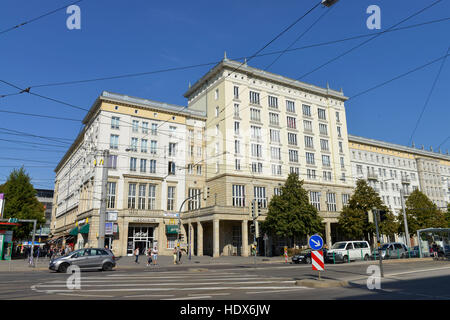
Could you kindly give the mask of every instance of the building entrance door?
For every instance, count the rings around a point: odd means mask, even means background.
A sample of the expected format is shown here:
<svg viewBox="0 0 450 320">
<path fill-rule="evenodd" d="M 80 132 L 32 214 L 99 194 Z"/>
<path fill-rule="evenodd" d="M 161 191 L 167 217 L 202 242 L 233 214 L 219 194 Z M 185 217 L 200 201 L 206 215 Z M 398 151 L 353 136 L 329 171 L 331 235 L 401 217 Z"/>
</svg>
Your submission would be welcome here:
<svg viewBox="0 0 450 320">
<path fill-rule="evenodd" d="M 131 256 L 136 248 L 139 248 L 140 255 L 145 254 L 149 248 L 151 248 L 153 241 L 154 226 L 150 225 L 146 225 L 130 224 L 128 227 L 128 243 L 127 254 Z"/>
</svg>

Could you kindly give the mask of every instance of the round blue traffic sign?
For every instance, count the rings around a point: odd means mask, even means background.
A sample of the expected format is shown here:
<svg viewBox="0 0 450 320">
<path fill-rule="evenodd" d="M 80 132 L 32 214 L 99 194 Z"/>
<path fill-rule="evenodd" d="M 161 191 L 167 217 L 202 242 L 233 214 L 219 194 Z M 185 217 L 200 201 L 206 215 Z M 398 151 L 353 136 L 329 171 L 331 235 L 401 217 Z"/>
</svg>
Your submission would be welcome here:
<svg viewBox="0 0 450 320">
<path fill-rule="evenodd" d="M 309 240 L 309 244 L 310 248 L 314 250 L 318 250 L 322 249 L 323 245 L 323 239 L 318 235 L 312 235 Z"/>
</svg>

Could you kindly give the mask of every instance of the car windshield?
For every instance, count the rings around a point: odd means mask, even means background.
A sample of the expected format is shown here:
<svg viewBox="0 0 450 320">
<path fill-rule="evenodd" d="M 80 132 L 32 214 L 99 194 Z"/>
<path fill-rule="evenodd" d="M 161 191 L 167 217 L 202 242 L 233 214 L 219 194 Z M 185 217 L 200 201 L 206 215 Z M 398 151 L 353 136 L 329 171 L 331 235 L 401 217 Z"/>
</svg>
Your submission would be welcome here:
<svg viewBox="0 0 450 320">
<path fill-rule="evenodd" d="M 335 243 L 332 247 L 332 249 L 344 249 L 346 246 L 346 242 L 337 242 L 339 243 Z"/>
</svg>

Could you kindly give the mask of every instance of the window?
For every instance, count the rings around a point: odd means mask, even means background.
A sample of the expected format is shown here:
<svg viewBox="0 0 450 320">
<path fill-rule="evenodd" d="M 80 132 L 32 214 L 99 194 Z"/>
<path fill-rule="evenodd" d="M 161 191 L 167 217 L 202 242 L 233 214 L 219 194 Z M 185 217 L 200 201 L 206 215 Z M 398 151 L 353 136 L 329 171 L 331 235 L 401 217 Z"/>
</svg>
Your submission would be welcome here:
<svg viewBox="0 0 450 320">
<path fill-rule="evenodd" d="M 151 140 L 150 151 L 151 154 L 156 154 L 157 152 L 157 141 L 153 140 Z"/>
<path fill-rule="evenodd" d="M 322 139 L 320 139 L 321 149 L 323 151 L 329 151 L 329 147 L 328 140 Z"/>
<path fill-rule="evenodd" d="M 312 132 L 312 122 L 308 120 L 303 120 L 303 128 L 305 131 Z"/>
<path fill-rule="evenodd" d="M 234 86 L 234 99 L 239 99 L 239 88 L 238 86 Z"/>
<path fill-rule="evenodd" d="M 251 138 L 259 140 L 261 139 L 261 127 L 251 126 Z"/>
<path fill-rule="evenodd" d="M 234 117 L 240 118 L 239 117 L 239 104 L 234 104 Z"/>
<path fill-rule="evenodd" d="M 327 193 L 327 208 L 329 212 L 333 212 L 337 211 L 336 200 L 336 194 L 334 193 Z"/>
<path fill-rule="evenodd" d="M 274 175 L 278 176 L 282 175 L 282 167 L 283 166 L 279 165 L 272 164 L 272 175 Z"/>
<path fill-rule="evenodd" d="M 341 170 L 342 169 L 346 168 L 345 167 L 344 157 L 340 157 Z"/>
<path fill-rule="evenodd" d="M 281 160 L 281 148 L 275 147 L 274 147 L 269 148 L 271 149 L 271 158 L 274 160 Z"/>
<path fill-rule="evenodd" d="M 307 105 L 302 105 L 303 115 L 306 116 L 311 117 L 311 107 Z"/>
<path fill-rule="evenodd" d="M 114 117 L 114 115 L 111 119 L 111 129 L 119 129 L 119 124 L 120 118 L 118 117 Z"/>
<path fill-rule="evenodd" d="M 268 97 L 268 103 L 269 107 L 274 108 L 278 108 L 278 99 L 277 97 L 269 96 Z"/>
<path fill-rule="evenodd" d="M 108 209 L 112 209 L 115 208 L 116 190 L 116 182 L 108 182 L 108 184 L 107 191 L 108 189 L 107 196 L 107 207 Z"/>
<path fill-rule="evenodd" d="M 235 159 L 235 170 L 239 170 L 237 171 L 241 170 L 241 168 L 240 159 Z"/>
<path fill-rule="evenodd" d="M 339 152 L 342 153 L 343 153 L 343 144 L 340 140 L 338 144 L 339 146 Z M 381 176 L 381 173 L 380 174 Z"/>
<path fill-rule="evenodd" d="M 307 169 L 307 178 L 310 179 L 316 179 L 316 170 L 311 169 Z"/>
<path fill-rule="evenodd" d="M 289 161 L 292 162 L 298 162 L 298 151 L 296 150 L 289 150 Z"/>
<path fill-rule="evenodd" d="M 300 174 L 299 168 L 297 167 L 290 167 L 290 173 L 294 173 L 298 175 Z"/>
<path fill-rule="evenodd" d="M 136 185 L 135 183 L 131 183 L 129 184 L 128 201 L 128 208 L 131 209 L 135 209 L 136 207 Z"/>
<path fill-rule="evenodd" d="M 168 187 L 167 204 L 167 210 L 169 211 L 176 210 L 173 208 L 175 208 L 174 204 L 175 198 L 175 187 L 171 186 Z"/>
<path fill-rule="evenodd" d="M 139 125 L 139 121 L 135 120 L 132 120 L 132 132 L 138 132 Z"/>
<path fill-rule="evenodd" d="M 149 171 L 151 173 L 156 173 L 156 160 L 150 160 L 149 163 L 150 164 Z"/>
<path fill-rule="evenodd" d="M 251 166 L 253 174 L 254 173 L 262 173 L 263 164 L 259 162 L 253 162 Z"/>
<path fill-rule="evenodd" d="M 235 135 L 239 135 L 239 133 L 240 123 L 238 122 L 234 122 L 234 133 Z"/>
<path fill-rule="evenodd" d="M 110 149 L 118 149 L 118 145 L 119 137 L 118 135 L 111 135 L 110 138 Z"/>
<path fill-rule="evenodd" d="M 137 159 L 138 158 L 132 158 L 134 157 L 130 158 L 130 171 L 136 171 Z"/>
<path fill-rule="evenodd" d="M 348 194 L 342 194 L 342 203 L 344 206 L 348 204 L 349 203 L 350 195 Z"/>
<path fill-rule="evenodd" d="M 239 140 L 235 140 L 235 154 L 240 154 L 240 142 Z"/>
<path fill-rule="evenodd" d="M 326 155 L 322 155 L 322 164 L 323 166 L 330 167 L 330 157 Z"/>
<path fill-rule="evenodd" d="M 288 132 L 288 143 L 291 145 L 297 145 L 297 134 L 291 133 Z"/>
<path fill-rule="evenodd" d="M 324 109 L 318 108 L 318 115 L 319 119 L 324 120 L 326 120 L 326 110 Z"/>
<path fill-rule="evenodd" d="M 200 208 L 201 204 L 200 198 L 200 194 L 201 190 L 196 188 L 189 188 L 188 193 L 189 197 L 194 197 L 188 201 L 188 210 L 195 210 Z"/>
<path fill-rule="evenodd" d="M 174 143 L 169 143 L 169 156 L 172 157 L 176 156 L 176 145 L 178 144 Z"/>
<path fill-rule="evenodd" d="M 156 208 L 156 185 L 154 184 L 149 184 L 148 202 L 148 210 L 155 210 Z"/>
<path fill-rule="evenodd" d="M 319 126 L 319 130 L 320 134 L 325 135 L 327 135 L 327 125 L 325 124 L 321 124 L 320 122 Z"/>
<path fill-rule="evenodd" d="M 249 92 L 250 96 L 250 103 L 253 104 L 259 105 L 260 103 L 260 97 L 259 93 L 251 91 Z"/>
<path fill-rule="evenodd" d="M 108 168 L 111 169 L 117 169 L 117 162 L 118 156 L 116 155 L 111 155 L 110 153 L 108 160 Z"/>
<path fill-rule="evenodd" d="M 309 136 L 304 136 L 305 146 L 307 148 L 314 148 L 313 139 L 313 137 Z"/>
<path fill-rule="evenodd" d="M 319 211 L 320 211 L 320 192 L 318 192 L 310 191 L 310 201 L 313 206 Z"/>
<path fill-rule="evenodd" d="M 218 117 L 219 115 L 219 106 L 216 106 L 215 111 L 215 116 Z"/>
<path fill-rule="evenodd" d="M 233 206 L 240 207 L 244 207 L 245 205 L 245 186 L 243 185 L 232 185 L 232 198 Z"/>
<path fill-rule="evenodd" d="M 141 152 L 146 153 L 147 153 L 148 144 L 148 140 L 146 139 L 142 139 L 141 142 Z"/>
<path fill-rule="evenodd" d="M 276 187 L 275 189 L 274 187 L 274 195 L 278 196 L 281 195 L 281 188 Z"/>
<path fill-rule="evenodd" d="M 202 175 L 202 165 L 198 165 L 197 163 L 197 175 Z"/>
<path fill-rule="evenodd" d="M 258 157 L 258 158 L 262 157 L 262 146 L 259 144 L 251 144 L 251 147 L 252 157 Z"/>
<path fill-rule="evenodd" d="M 288 115 L 287 120 L 287 127 L 291 129 L 296 129 L 296 118 L 292 117 L 289 117 Z"/>
<path fill-rule="evenodd" d="M 147 125 L 150 123 L 146 122 L 142 122 L 142 133 L 144 134 L 148 134 L 148 130 L 149 126 Z"/>
<path fill-rule="evenodd" d="M 141 173 L 145 173 L 146 171 L 146 166 L 147 160 L 145 159 L 140 159 L 140 171 Z"/>
<path fill-rule="evenodd" d="M 293 101 L 286 100 L 286 111 L 288 112 L 295 113 L 295 102 Z"/>
<path fill-rule="evenodd" d="M 340 122 L 340 116 L 339 112 L 336 111 L 336 122 Z"/>
<path fill-rule="evenodd" d="M 158 125 L 156 123 L 152 123 L 152 127 L 151 132 L 152 135 L 157 135 L 157 131 Z"/>
<path fill-rule="evenodd" d="M 270 142 L 272 142 L 279 143 L 280 141 L 280 132 L 278 130 L 274 130 L 270 129 Z"/>
<path fill-rule="evenodd" d="M 131 145 L 130 147 L 131 151 L 137 152 L 138 138 L 131 138 Z"/>
<path fill-rule="evenodd" d="M 306 152 L 306 163 L 308 164 L 315 165 L 315 162 L 314 153 L 312 153 Z"/>
<path fill-rule="evenodd" d="M 169 161 L 168 166 L 168 174 L 175 175 L 176 168 L 175 163 L 176 162 Z"/>
<path fill-rule="evenodd" d="M 197 149 L 197 155 L 198 157 L 202 157 L 202 147 L 198 146 Z"/>
<path fill-rule="evenodd" d="M 138 204 L 138 209 L 143 210 L 145 210 L 146 206 L 146 184 L 139 184 Z"/>
<path fill-rule="evenodd" d="M 270 112 L 269 115 L 269 120 L 271 125 L 277 125 L 278 127 L 279 123 L 279 115 L 276 113 L 274 113 Z"/>
<path fill-rule="evenodd" d="M 250 119 L 251 121 L 255 121 L 260 122 L 261 120 L 261 113 L 259 109 L 251 108 L 250 109 Z"/>
<path fill-rule="evenodd" d="M 219 98 L 219 89 L 216 89 L 215 92 L 215 100 L 218 100 Z"/>
<path fill-rule="evenodd" d="M 187 170 L 188 168 L 188 174 L 193 174 L 193 164 L 188 164 Z"/>
<path fill-rule="evenodd" d="M 323 171 L 323 177 L 324 181 L 331 181 L 331 172 L 327 171 Z"/>
<path fill-rule="evenodd" d="M 266 188 L 264 187 L 254 187 L 254 198 L 256 202 L 255 206 L 259 204 L 261 208 L 266 208 L 267 206 L 266 192 Z"/>
<path fill-rule="evenodd" d="M 342 137 L 341 131 L 341 127 L 337 126 L 339 127 L 337 127 L 338 137 Z"/>
</svg>

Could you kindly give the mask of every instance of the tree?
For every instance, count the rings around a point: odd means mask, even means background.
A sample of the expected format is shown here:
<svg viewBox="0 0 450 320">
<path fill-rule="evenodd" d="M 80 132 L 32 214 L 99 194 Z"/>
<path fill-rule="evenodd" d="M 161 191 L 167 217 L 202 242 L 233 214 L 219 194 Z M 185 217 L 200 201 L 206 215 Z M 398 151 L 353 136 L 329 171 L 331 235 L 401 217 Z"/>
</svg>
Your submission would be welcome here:
<svg viewBox="0 0 450 320">
<path fill-rule="evenodd" d="M 445 227 L 450 228 L 450 202 L 447 206 L 447 210 L 445 214 L 446 225 L 448 225 Z"/>
<path fill-rule="evenodd" d="M 21 169 L 17 170 L 16 169 L 11 172 L 6 183 L 0 186 L 0 193 L 4 193 L 5 195 L 4 218 L 31 219 L 37 219 L 37 227 L 45 223 L 44 206 L 36 199 L 36 191 L 30 181 L 30 177 L 27 175 L 22 167 Z M 13 229 L 15 239 L 28 239 L 34 225 L 30 223 L 24 223 Z"/>
<path fill-rule="evenodd" d="M 418 190 L 414 190 L 409 196 L 406 201 L 405 206 L 406 213 L 409 233 L 412 234 L 416 233 L 418 229 L 431 228 L 439 228 L 446 227 L 447 223 L 445 215 L 438 208 L 425 194 Z M 400 224 L 400 230 L 404 230 L 403 218 Z"/>
<path fill-rule="evenodd" d="M 286 238 L 293 238 L 295 244 L 295 239 L 300 238 L 320 232 L 323 228 L 322 223 L 322 218 L 318 215 L 318 211 L 314 206 L 310 204 L 307 192 L 303 187 L 303 181 L 300 181 L 297 174 L 291 173 L 288 177 L 284 185 L 281 189 L 281 194 L 273 196 L 268 207 L 268 214 L 261 226 L 263 231 L 276 236 Z"/>
<path fill-rule="evenodd" d="M 376 232 L 375 224 L 369 221 L 369 214 L 373 208 L 386 211 L 387 213 L 385 221 L 379 224 L 381 234 L 392 235 L 397 231 L 398 227 L 395 217 L 383 203 L 378 193 L 373 188 L 369 186 L 365 180 L 359 179 L 357 183 L 355 191 L 349 201 L 348 205 L 344 207 L 338 219 L 338 226 L 340 231 L 350 240 L 359 240 L 365 238 L 367 234 L 370 242 L 372 239 L 371 235 Z"/>
</svg>

